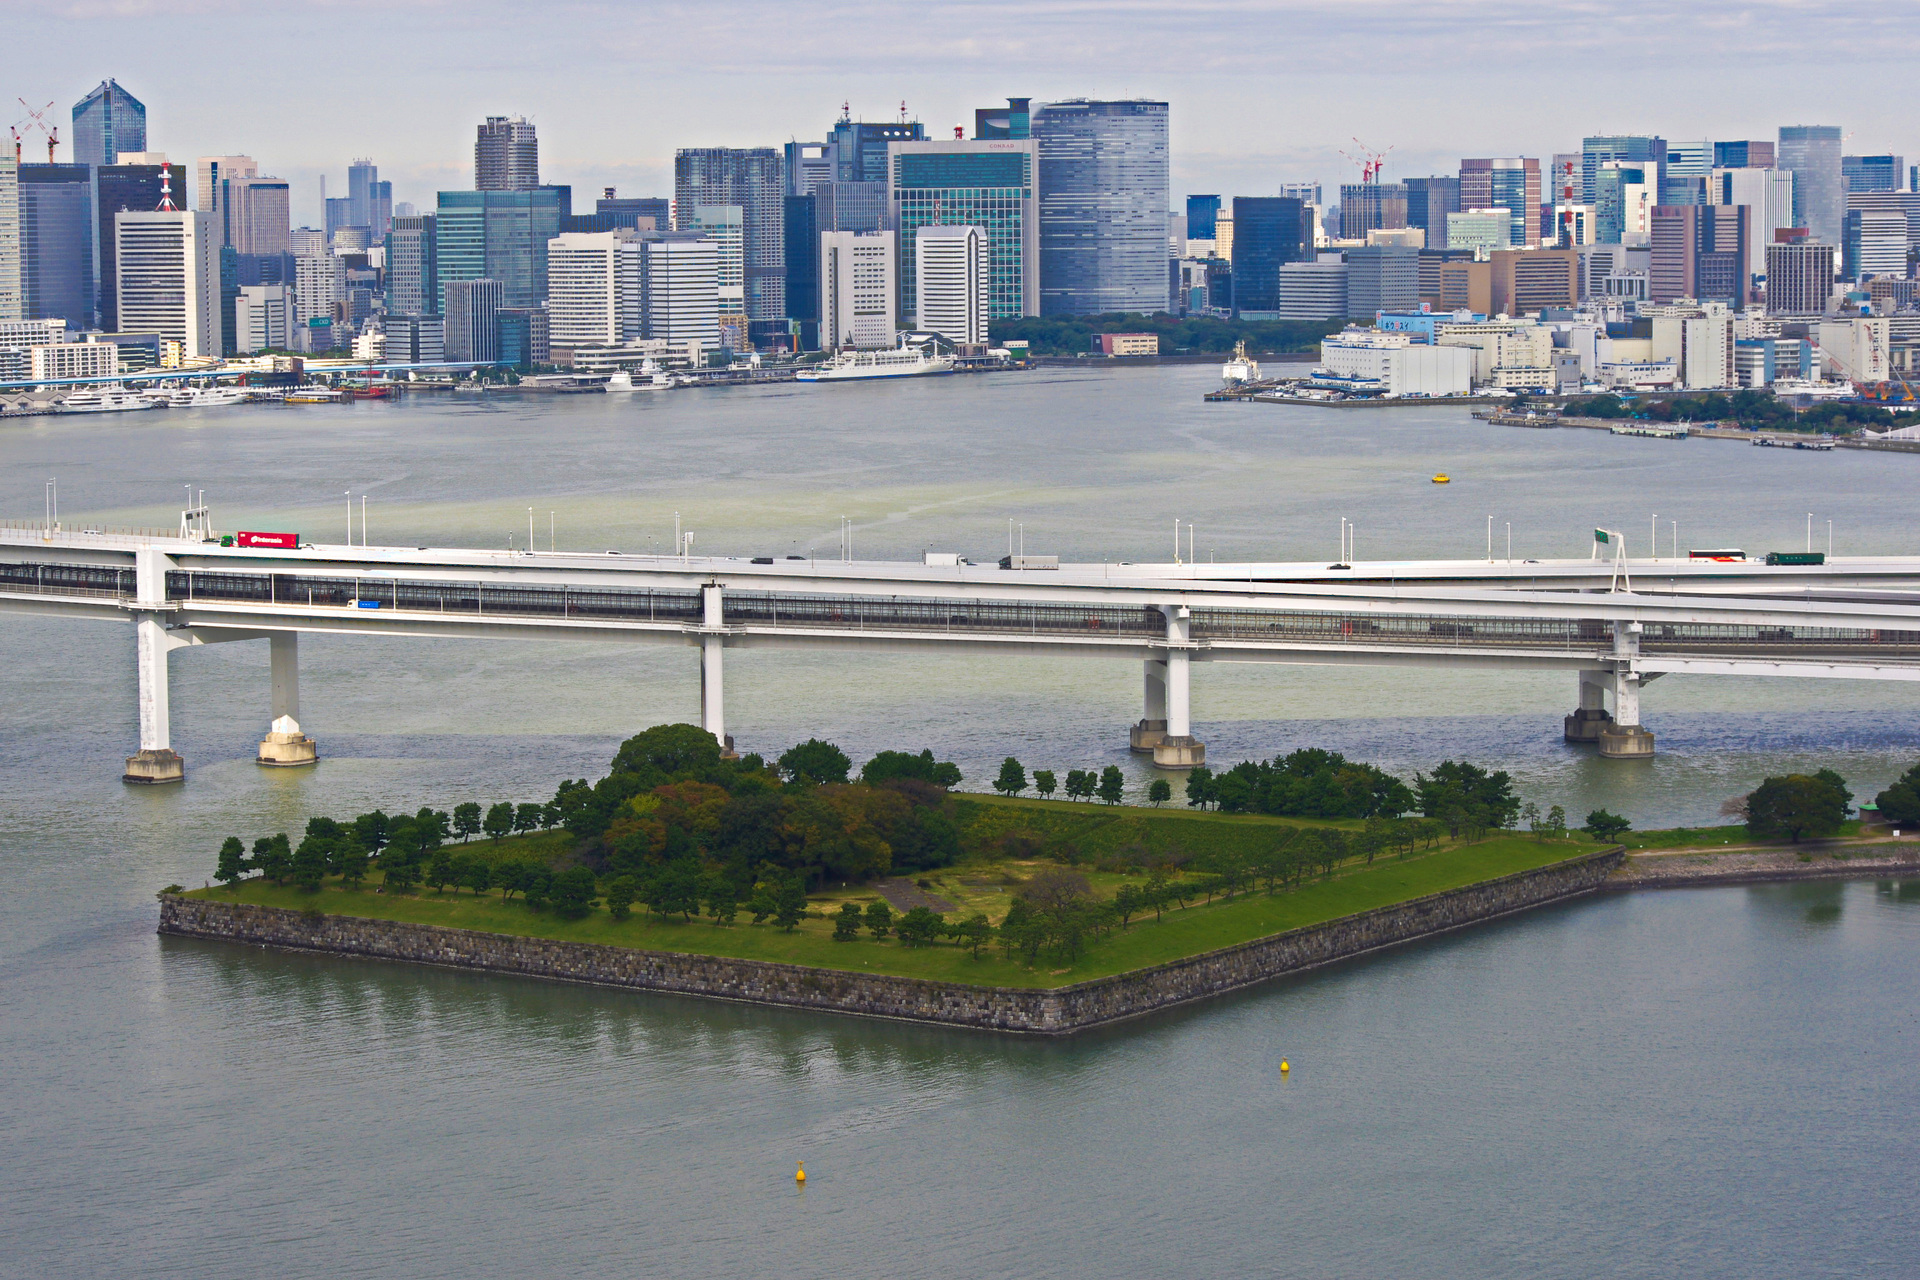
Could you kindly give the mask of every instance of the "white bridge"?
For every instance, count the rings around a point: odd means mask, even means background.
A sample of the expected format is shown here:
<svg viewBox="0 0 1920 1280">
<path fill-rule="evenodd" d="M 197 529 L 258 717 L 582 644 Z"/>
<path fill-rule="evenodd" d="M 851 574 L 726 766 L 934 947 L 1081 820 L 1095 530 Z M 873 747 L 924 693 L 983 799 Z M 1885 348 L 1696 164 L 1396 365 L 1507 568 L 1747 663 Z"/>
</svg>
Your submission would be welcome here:
<svg viewBox="0 0 1920 1280">
<path fill-rule="evenodd" d="M 167 655 L 185 646 L 262 638 L 271 644 L 271 728 L 259 751 L 262 764 L 309 764 L 318 753 L 298 724 L 297 637 L 302 631 L 361 635 L 612 640 L 691 646 L 700 652 L 702 725 L 726 744 L 722 675 L 725 650 L 749 645 L 1118 657 L 1144 664 L 1144 707 L 1129 744 L 1169 769 L 1203 763 L 1205 747 L 1191 735 L 1189 687 L 1194 662 L 1553 668 L 1577 674 L 1578 700 L 1564 733 L 1618 759 L 1651 755 L 1654 736 L 1640 724 L 1640 687 L 1665 673 L 1920 680 L 1920 557 L 1843 558 L 1811 566 L 1699 560 L 1414 561 L 1217 564 L 1071 564 L 1052 567 L 514 552 L 304 544 L 289 550 L 221 546 L 200 514 L 181 531 L 69 530 L 50 523 L 0 527 L 0 610 L 115 621 L 134 627 L 141 740 L 125 774 L 132 781 L 179 781 L 184 767 L 170 746 Z"/>
</svg>

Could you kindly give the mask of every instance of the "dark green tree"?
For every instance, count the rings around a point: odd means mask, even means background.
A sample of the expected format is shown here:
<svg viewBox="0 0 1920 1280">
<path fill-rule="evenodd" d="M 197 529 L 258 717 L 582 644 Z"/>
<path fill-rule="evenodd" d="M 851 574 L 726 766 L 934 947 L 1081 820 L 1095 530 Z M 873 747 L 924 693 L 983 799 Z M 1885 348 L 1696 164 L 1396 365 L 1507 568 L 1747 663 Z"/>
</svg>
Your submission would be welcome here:
<svg viewBox="0 0 1920 1280">
<path fill-rule="evenodd" d="M 802 785 L 844 784 L 848 781 L 851 763 L 846 754 L 833 744 L 810 738 L 805 742 L 790 748 L 778 758 L 777 767 L 788 781 Z"/>
<path fill-rule="evenodd" d="M 614 877 L 609 883 L 606 894 L 606 902 L 611 918 L 617 921 L 623 921 L 629 918 L 636 893 L 636 883 L 634 877 L 627 875 Z"/>
<path fill-rule="evenodd" d="M 1874 804 L 1881 818 L 1895 828 L 1912 828 L 1920 825 L 1920 763 L 1910 768 L 1893 784 L 1876 795 Z"/>
<path fill-rule="evenodd" d="M 1188 772 L 1185 787 L 1185 793 L 1188 806 L 1205 808 L 1207 804 L 1215 799 L 1214 786 L 1214 777 L 1211 770 L 1204 766 L 1197 766 Z"/>
<path fill-rule="evenodd" d="M 1020 762 L 1015 757 L 1009 756 L 1004 759 L 999 773 L 993 784 L 995 790 L 1007 796 L 1016 796 L 1027 788 L 1028 784 L 1026 773 Z"/>
<path fill-rule="evenodd" d="M 1608 842 L 1616 840 L 1632 827 L 1628 819 L 1611 813 L 1603 808 L 1589 811 L 1582 829 L 1599 841 Z"/>
<path fill-rule="evenodd" d="M 438 893 L 443 892 L 446 886 L 456 883 L 453 854 L 443 847 L 435 850 L 426 861 L 423 874 L 424 881 Z"/>
<path fill-rule="evenodd" d="M 554 874 L 548 897 L 556 913 L 565 918 L 576 919 L 586 917 L 597 903 L 595 878 L 591 870 L 581 865 Z"/>
<path fill-rule="evenodd" d="M 885 901 L 876 901 L 867 907 L 865 913 L 866 924 L 875 939 L 885 938 L 892 930 L 892 911 Z"/>
<path fill-rule="evenodd" d="M 859 906 L 852 902 L 845 902 L 835 918 L 834 928 L 832 936 L 835 941 L 852 941 L 857 938 L 862 918 Z"/>
<path fill-rule="evenodd" d="M 273 879 L 277 885 L 284 883 L 292 871 L 293 855 L 290 839 L 284 832 L 274 836 L 261 839 L 255 842 L 252 858 L 252 866 L 265 877 Z"/>
<path fill-rule="evenodd" d="M 1849 794 L 1836 776 L 1788 775 L 1768 778 L 1747 797 L 1747 829 L 1753 836 L 1764 839 L 1784 837 L 1795 843 L 1807 836 L 1826 836 L 1837 832 L 1847 817 Z"/>
<path fill-rule="evenodd" d="M 1109 765 L 1102 770 L 1098 790 L 1098 794 L 1103 801 L 1111 805 L 1120 804 L 1124 794 L 1124 776 L 1117 766 Z"/>
<path fill-rule="evenodd" d="M 377 855 L 385 846 L 389 838 L 390 820 L 384 812 L 377 810 L 357 816 L 353 823 L 354 830 L 369 853 Z"/>
<path fill-rule="evenodd" d="M 952 762 L 937 762 L 929 749 L 917 754 L 894 751 L 881 751 L 861 768 L 860 781 L 872 785 L 900 778 L 926 782 L 946 788 L 956 786 L 961 780 L 960 770 Z"/>
<path fill-rule="evenodd" d="M 1170 783 L 1165 778 L 1157 778 L 1149 785 L 1148 796 L 1149 801 L 1157 807 L 1172 799 L 1172 791 Z"/>
<path fill-rule="evenodd" d="M 1050 798 L 1056 790 L 1058 785 L 1055 773 L 1050 770 L 1035 770 L 1032 776 L 1034 788 L 1042 798 Z"/>
<path fill-rule="evenodd" d="M 896 932 L 903 943 L 910 947 L 918 947 L 931 944 L 946 931 L 943 917 L 924 906 L 916 906 L 904 913 L 896 927 Z"/>
<path fill-rule="evenodd" d="M 975 960 L 979 959 L 982 948 L 991 940 L 994 931 L 985 913 L 978 913 L 951 927 L 950 932 L 959 944 L 967 948 Z"/>
<path fill-rule="evenodd" d="M 360 839 L 356 829 L 349 828 L 342 833 L 334 848 L 334 861 L 336 869 L 345 885 L 357 890 L 367 874 L 370 861 L 368 851 Z"/>
<path fill-rule="evenodd" d="M 1095 777 L 1090 771 L 1075 769 L 1068 771 L 1065 783 L 1065 794 L 1069 800 L 1078 800 L 1093 795 L 1095 784 Z"/>
<path fill-rule="evenodd" d="M 1132 883 L 1124 883 L 1116 889 L 1112 902 L 1114 910 L 1123 929 L 1128 928 L 1131 916 L 1140 912 L 1144 905 L 1144 894 L 1140 886 Z"/>
<path fill-rule="evenodd" d="M 804 884 L 800 878 L 794 877 L 782 881 L 774 892 L 774 903 L 773 924 L 783 932 L 793 933 L 800 921 L 805 918 L 807 909 Z"/>
<path fill-rule="evenodd" d="M 530 909 L 543 909 L 550 903 L 554 874 L 548 867 L 535 863 L 523 864 L 521 887 L 524 901 Z"/>
<path fill-rule="evenodd" d="M 290 871 L 290 877 L 296 886 L 306 892 L 318 892 L 328 868 L 331 842 L 321 835 L 309 835 L 303 838 L 293 855 Z"/>
<path fill-rule="evenodd" d="M 703 896 L 707 909 L 707 914 L 716 925 L 729 926 L 733 924 L 738 915 L 740 894 L 737 882 L 724 872 L 713 872 L 706 877 Z"/>
<path fill-rule="evenodd" d="M 494 871 L 493 864 L 483 856 L 471 855 L 460 869 L 456 879 L 459 886 L 467 888 L 476 896 L 487 893 L 494 884 Z"/>
<path fill-rule="evenodd" d="M 714 735 L 701 727 L 689 724 L 672 724 L 653 727 L 625 741 L 619 749 L 612 764 L 614 774 L 653 774 L 661 783 L 682 774 L 697 774 L 712 770 L 721 764 L 721 748 Z"/>
<path fill-rule="evenodd" d="M 1513 792 L 1510 776 L 1503 771 L 1488 772 L 1465 762 L 1446 761 L 1435 768 L 1431 777 L 1417 774 L 1415 788 L 1421 810 L 1428 816 L 1444 819 L 1455 836 L 1469 828 L 1506 828 L 1513 824 L 1520 810 L 1520 802 Z"/>
<path fill-rule="evenodd" d="M 476 802 L 467 802 L 455 806 L 452 811 L 452 832 L 464 842 L 481 830 L 481 806 Z"/>
<path fill-rule="evenodd" d="M 539 829 L 541 825 L 543 805 L 534 803 L 521 803 L 514 808 L 513 829 L 516 833 L 528 833 Z"/>
<path fill-rule="evenodd" d="M 505 836 L 512 833 L 515 813 L 514 806 L 506 801 L 492 805 L 487 811 L 481 828 L 496 844 Z"/>
<path fill-rule="evenodd" d="M 215 877 L 230 889 L 236 889 L 238 884 L 246 875 L 247 863 L 244 844 L 238 837 L 229 836 L 223 843 L 219 851 Z"/>
</svg>

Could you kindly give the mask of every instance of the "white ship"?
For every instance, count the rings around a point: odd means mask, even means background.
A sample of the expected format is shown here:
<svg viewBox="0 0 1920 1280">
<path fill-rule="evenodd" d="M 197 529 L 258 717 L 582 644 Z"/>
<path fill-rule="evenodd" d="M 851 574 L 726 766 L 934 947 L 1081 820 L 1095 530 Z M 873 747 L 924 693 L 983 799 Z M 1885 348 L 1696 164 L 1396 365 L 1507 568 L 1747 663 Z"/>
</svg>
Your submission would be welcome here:
<svg viewBox="0 0 1920 1280">
<path fill-rule="evenodd" d="M 237 388 L 216 386 L 212 387 L 181 387 L 146 393 L 147 397 L 162 407 L 173 408 L 201 408 L 222 407 L 243 403 L 247 398 L 246 393 Z"/>
<path fill-rule="evenodd" d="M 58 405 L 58 411 L 64 413 L 104 413 L 157 409 L 160 405 L 137 393 L 129 391 L 117 384 L 88 388 L 70 395 Z"/>
<path fill-rule="evenodd" d="M 844 351 L 819 365 L 796 372 L 795 380 L 808 382 L 944 374 L 952 371 L 954 363 L 952 356 L 939 354 L 928 347 L 903 339 L 898 347 L 884 349 Z"/>
<path fill-rule="evenodd" d="M 1779 399 L 1804 398 L 1813 401 L 1850 399 L 1857 395 L 1851 383 L 1783 378 L 1771 383 L 1771 390 Z"/>
<path fill-rule="evenodd" d="M 672 377 L 660 370 L 657 364 L 649 358 L 637 374 L 624 369 L 613 372 L 605 385 L 607 393 L 622 393 L 671 389 L 673 385 Z"/>
<path fill-rule="evenodd" d="M 1223 365 L 1222 372 L 1223 382 L 1229 386 L 1257 381 L 1260 377 L 1260 369 L 1258 363 L 1247 356 L 1244 341 L 1236 343 L 1232 359 Z"/>
</svg>

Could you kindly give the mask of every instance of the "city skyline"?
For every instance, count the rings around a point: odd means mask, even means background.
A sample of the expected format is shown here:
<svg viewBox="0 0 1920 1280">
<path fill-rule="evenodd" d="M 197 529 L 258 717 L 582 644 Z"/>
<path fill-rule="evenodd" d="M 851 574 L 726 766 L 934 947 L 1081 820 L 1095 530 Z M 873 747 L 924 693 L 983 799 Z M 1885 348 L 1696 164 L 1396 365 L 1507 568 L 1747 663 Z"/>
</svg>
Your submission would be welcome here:
<svg viewBox="0 0 1920 1280">
<path fill-rule="evenodd" d="M 457 30 L 431 5 L 345 6 L 375 28 L 396 57 L 294 67 L 282 93 L 239 110 L 190 72 L 207 57 L 243 59 L 276 31 L 298 34 L 297 14 L 251 15 L 243 32 L 224 3 L 83 7 L 71 15 L 16 14 L 13 29 L 43 53 L 21 97 L 54 102 L 60 117 L 104 79 L 113 78 L 148 105 L 148 146 L 172 157 L 245 153 L 291 183 L 294 221 L 320 226 L 319 175 L 340 180 L 354 157 L 371 156 L 394 185 L 394 199 L 428 207 L 435 191 L 471 187 L 474 122 L 490 115 L 524 115 L 541 131 L 543 180 L 631 196 L 668 194 L 676 148 L 774 146 L 824 136 L 847 101 L 856 120 L 895 120 L 901 100 L 935 139 L 1007 96 L 1163 99 L 1171 103 L 1172 190 L 1272 196 L 1287 181 L 1352 182 L 1352 137 L 1389 152 L 1384 177 L 1453 173 L 1464 155 L 1552 156 L 1588 134 L 1647 133 L 1670 137 L 1770 137 L 1783 124 L 1840 123 L 1849 154 L 1920 153 L 1920 137 L 1902 120 L 1917 91 L 1890 83 L 1864 102 L 1833 96 L 1783 101 L 1768 67 L 1804 69 L 1807 31 L 1844 46 L 1851 31 L 1895 52 L 1906 37 L 1842 5 L 1753 5 L 1731 31 L 1717 14 L 1654 15 L 1671 38 L 1651 41 L 1629 20 L 1571 33 L 1559 18 L 1466 10 L 1446 21 L 1398 0 L 1360 15 L 1330 4 L 1203 5 L 1169 13 L 1141 8 L 1094 28 L 1071 5 L 958 5 L 965 40 L 875 22 L 852 44 L 833 35 L 879 7 L 857 4 L 826 19 L 756 2 L 723 7 L 738 20 L 679 23 L 670 7 L 636 16 L 595 5 L 560 5 L 555 22 L 503 42 L 468 32 L 497 30 L 484 3 Z M 1543 103 L 1537 112 L 1490 112 L 1450 74 L 1466 31 L 1480 57 L 1502 61 L 1502 98 Z M 350 115 L 311 111 L 314 93 L 345 99 L 371 93 L 390 105 L 383 128 L 354 128 Z M 1579 66 L 1605 66 L 1607 93 L 1561 107 L 1552 100 Z M 1325 37 L 1310 70 L 1294 67 L 1303 28 Z M 711 93 L 715 82 L 751 77 L 753 94 Z M 616 86 L 644 84 L 643 110 L 619 99 Z M 1273 87 L 1272 65 L 1288 67 L 1287 89 Z"/>
</svg>

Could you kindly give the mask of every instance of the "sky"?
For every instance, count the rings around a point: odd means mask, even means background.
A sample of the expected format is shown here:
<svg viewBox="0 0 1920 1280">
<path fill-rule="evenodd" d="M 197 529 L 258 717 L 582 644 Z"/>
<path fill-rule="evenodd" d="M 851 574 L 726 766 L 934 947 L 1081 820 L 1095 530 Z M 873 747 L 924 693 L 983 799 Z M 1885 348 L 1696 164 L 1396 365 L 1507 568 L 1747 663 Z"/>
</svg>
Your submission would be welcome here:
<svg viewBox="0 0 1920 1280">
<path fill-rule="evenodd" d="M 221 0 L 0 0 L 0 96 L 56 106 L 64 158 L 72 104 L 110 75 L 148 106 L 149 146 L 182 163 L 207 154 L 247 154 L 293 185 L 295 223 L 319 223 L 319 175 L 340 195 L 350 159 L 371 157 L 399 200 L 430 208 L 439 189 L 471 188 L 474 127 L 484 115 L 525 115 L 538 126 L 543 181 L 573 184 L 577 210 L 611 185 L 627 196 L 670 195 L 673 149 L 684 146 L 759 146 L 822 138 L 847 102 L 858 119 L 897 119 L 901 103 L 938 138 L 1009 96 L 1166 99 L 1171 105 L 1173 193 L 1270 194 L 1284 181 L 1355 182 L 1355 140 L 1387 153 L 1385 178 L 1455 172 L 1461 156 L 1553 156 L 1593 133 L 1656 133 L 1671 139 L 1773 139 L 1780 124 L 1841 124 L 1849 153 L 1897 152 L 1920 163 L 1920 84 L 1901 71 L 1920 50 L 1920 0 L 1716 3 L 1327 0 L 971 0 L 935 5 L 749 0 L 628 4 L 478 0 L 319 0 L 299 5 Z M 31 135 L 25 153 L 44 155 L 44 140 Z"/>
</svg>

